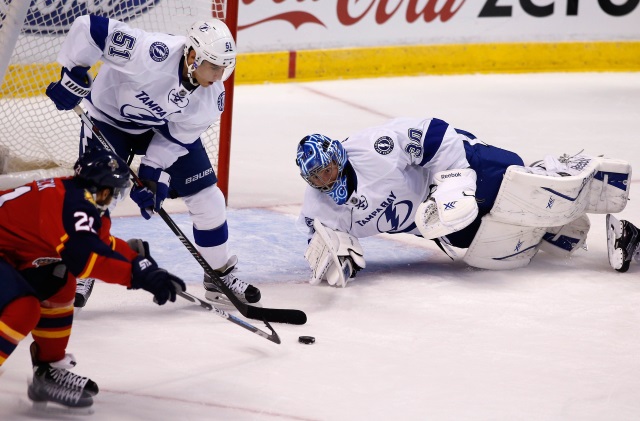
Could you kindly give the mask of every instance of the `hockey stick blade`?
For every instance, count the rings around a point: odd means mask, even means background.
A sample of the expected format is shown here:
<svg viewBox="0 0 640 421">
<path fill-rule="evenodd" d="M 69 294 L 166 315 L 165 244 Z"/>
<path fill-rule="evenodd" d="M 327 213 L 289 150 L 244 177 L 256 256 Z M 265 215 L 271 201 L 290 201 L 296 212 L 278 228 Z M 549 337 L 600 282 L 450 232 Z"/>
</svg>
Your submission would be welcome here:
<svg viewBox="0 0 640 421">
<path fill-rule="evenodd" d="M 189 301 L 194 303 L 207 310 L 213 312 L 217 315 L 229 321 L 266 339 L 277 344 L 281 343 L 279 336 L 267 321 L 264 321 L 265 325 L 271 332 L 271 334 L 265 332 L 248 323 L 243 320 L 236 317 L 184 291 L 178 291 L 177 295 Z"/>
<path fill-rule="evenodd" d="M 307 317 L 303 311 L 295 309 L 278 309 L 252 306 L 245 303 L 238 299 L 234 294 L 213 270 L 210 266 L 190 241 L 170 217 L 163 208 L 158 213 L 165 222 L 192 255 L 210 277 L 215 284 L 227 297 L 243 316 L 248 318 L 267 322 L 282 323 L 301 325 L 306 323 Z"/>
<path fill-rule="evenodd" d="M 235 295 L 224 283 L 214 271 L 191 242 L 182 232 L 165 210 L 161 208 L 158 213 L 165 222 L 205 271 L 211 278 L 216 285 L 227 297 L 243 316 L 248 318 L 267 322 L 282 323 L 301 325 L 306 323 L 307 319 L 306 314 L 300 310 L 292 309 L 276 309 L 251 306 L 240 301 Z M 82 121 L 95 135 L 104 148 L 114 153 L 114 148 L 80 106 L 78 105 L 74 109 Z M 129 171 L 134 181 L 137 185 L 142 186 L 142 182 L 135 172 L 129 166 Z"/>
</svg>

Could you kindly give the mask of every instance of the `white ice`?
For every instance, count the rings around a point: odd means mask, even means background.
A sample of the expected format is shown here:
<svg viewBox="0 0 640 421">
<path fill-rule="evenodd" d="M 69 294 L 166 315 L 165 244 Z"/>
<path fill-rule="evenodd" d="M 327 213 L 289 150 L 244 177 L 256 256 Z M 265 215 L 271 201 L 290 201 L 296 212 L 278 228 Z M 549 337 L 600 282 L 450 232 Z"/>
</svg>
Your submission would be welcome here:
<svg viewBox="0 0 640 421">
<path fill-rule="evenodd" d="M 308 268 L 303 258 L 306 238 L 293 227 L 305 185 L 294 164 L 296 142 L 307 133 L 320 132 L 336 138 L 396 116 L 439 117 L 482 138 L 486 142 L 519 152 L 527 163 L 549 154 L 584 152 L 627 160 L 640 169 L 640 73 L 576 73 L 393 78 L 249 86 L 237 86 L 235 95 L 229 218 L 232 250 L 240 257 L 240 277 L 261 287 L 263 306 L 303 309 L 309 317 L 304 326 L 273 324 L 283 343 L 278 346 L 183 300 L 160 307 L 152 303 L 149 293 L 98 283 L 87 306 L 76 316 L 69 348 L 79 362 L 74 372 L 93 378 L 100 386 L 90 420 L 640 420 L 640 265 L 633 263 L 628 274 L 614 272 L 607 262 L 604 215 L 593 215 L 588 247 L 567 261 L 540 253 L 525 269 L 497 272 L 473 269 L 458 261 L 452 262 L 431 242 L 406 236 L 383 236 L 363 240 L 368 266 L 346 289 L 307 285 Z M 147 222 L 137 216 L 115 216 L 113 233 L 124 238 L 141 237 L 150 241 L 158 263 L 185 279 L 189 292 L 202 298 L 201 269 L 159 217 Z M 0 420 L 53 419 L 81 419 L 77 416 L 43 416 L 29 408 L 25 390 L 31 373 L 27 337 L 0 370 Z M 632 200 L 619 216 L 640 225 L 640 205 L 633 192 L 640 187 L 637 174 L 632 184 Z M 189 217 L 179 203 L 170 207 L 181 228 L 190 235 Z M 297 343 L 300 334 L 317 337 L 314 346 Z M 117 214 L 122 215 L 133 209 L 125 203 Z"/>
</svg>

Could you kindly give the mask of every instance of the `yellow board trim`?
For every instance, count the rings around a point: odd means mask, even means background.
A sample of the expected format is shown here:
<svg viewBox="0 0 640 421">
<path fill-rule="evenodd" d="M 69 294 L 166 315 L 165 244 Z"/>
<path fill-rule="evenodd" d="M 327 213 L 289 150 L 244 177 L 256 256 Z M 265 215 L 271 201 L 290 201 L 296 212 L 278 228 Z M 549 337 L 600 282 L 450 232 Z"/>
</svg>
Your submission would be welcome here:
<svg viewBox="0 0 640 421">
<path fill-rule="evenodd" d="M 598 41 L 591 42 L 504 43 L 496 44 L 455 44 L 392 46 L 271 52 L 239 54 L 235 74 L 236 84 L 251 84 L 268 82 L 307 81 L 372 77 L 467 74 L 472 73 L 529 73 L 533 72 L 640 71 L 640 41 Z M 59 79 L 60 65 L 56 63 L 14 66 L 10 66 L 0 91 L 0 98 L 7 96 L 13 89 L 19 97 L 42 95 L 48 83 Z M 90 72 L 95 75 L 99 66 L 94 66 Z M 45 80 L 46 83 L 35 86 L 37 80 Z"/>
</svg>

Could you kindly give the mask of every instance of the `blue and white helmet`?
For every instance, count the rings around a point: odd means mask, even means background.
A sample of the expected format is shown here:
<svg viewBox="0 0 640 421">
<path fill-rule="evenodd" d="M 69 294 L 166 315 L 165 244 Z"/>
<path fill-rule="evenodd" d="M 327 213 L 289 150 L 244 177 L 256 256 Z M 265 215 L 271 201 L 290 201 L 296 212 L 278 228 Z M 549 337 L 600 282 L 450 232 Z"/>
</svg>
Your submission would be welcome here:
<svg viewBox="0 0 640 421">
<path fill-rule="evenodd" d="M 300 142 L 297 149 L 296 164 L 300 169 L 301 177 L 312 187 L 326 193 L 339 205 L 345 204 L 348 198 L 347 177 L 344 170 L 347 162 L 347 153 L 340 142 L 320 134 L 312 134 L 304 137 Z M 321 185 L 314 183 L 313 179 L 317 177 L 323 170 L 328 171 L 334 163 L 337 168 L 337 176 L 328 183 Z"/>
</svg>

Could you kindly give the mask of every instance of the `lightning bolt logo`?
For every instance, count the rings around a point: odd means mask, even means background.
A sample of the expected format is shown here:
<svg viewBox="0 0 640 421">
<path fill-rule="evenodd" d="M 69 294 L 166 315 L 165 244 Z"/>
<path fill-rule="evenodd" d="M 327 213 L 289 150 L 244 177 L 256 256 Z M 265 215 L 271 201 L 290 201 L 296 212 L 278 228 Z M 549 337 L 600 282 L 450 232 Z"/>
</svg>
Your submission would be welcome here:
<svg viewBox="0 0 640 421">
<path fill-rule="evenodd" d="M 402 228 L 411 215 L 413 207 L 412 201 L 405 200 L 388 205 L 380 216 L 377 223 L 378 231 L 381 232 L 394 232 L 404 229 Z"/>
</svg>

